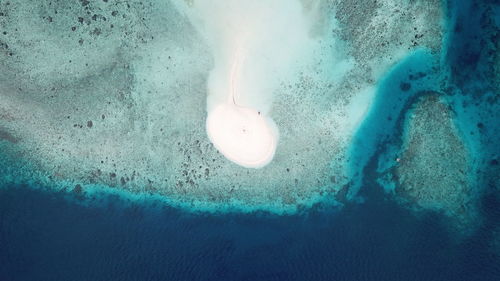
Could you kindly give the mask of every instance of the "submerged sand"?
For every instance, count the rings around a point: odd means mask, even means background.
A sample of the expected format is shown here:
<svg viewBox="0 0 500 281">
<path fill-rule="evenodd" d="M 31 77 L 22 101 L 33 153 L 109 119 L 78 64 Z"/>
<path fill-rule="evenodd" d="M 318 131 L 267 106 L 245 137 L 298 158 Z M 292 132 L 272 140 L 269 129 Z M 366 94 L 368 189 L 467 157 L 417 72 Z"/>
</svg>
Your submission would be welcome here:
<svg viewBox="0 0 500 281">
<path fill-rule="evenodd" d="M 5 141 L 1 141 L 2 151 L 19 161 L 2 158 L 4 172 L 9 174 L 3 181 L 33 181 L 72 190 L 77 185 L 83 193 L 92 186 L 165 196 L 174 204 L 184 204 L 192 208 L 211 209 L 222 206 L 280 211 L 293 211 L 333 196 L 348 187 L 349 143 L 374 98 L 378 81 L 399 60 L 416 48 L 427 47 L 438 53 L 441 40 L 442 10 L 438 1 L 430 5 L 428 1 L 380 1 L 369 3 L 338 1 L 317 1 L 320 13 L 309 33 L 312 42 L 304 55 L 299 56 L 290 69 L 290 75 L 278 81 L 269 115 L 281 132 L 273 161 L 261 169 L 247 169 L 229 161 L 215 149 L 206 134 L 207 81 L 214 62 L 210 48 L 187 17 L 168 1 L 158 1 L 126 3 L 67 1 L 61 2 L 12 0 L 9 5 L 1 4 L 0 22 L 6 33 L 1 37 L 0 84 L 0 128 Z M 303 0 L 305 10 L 311 4 Z"/>
</svg>

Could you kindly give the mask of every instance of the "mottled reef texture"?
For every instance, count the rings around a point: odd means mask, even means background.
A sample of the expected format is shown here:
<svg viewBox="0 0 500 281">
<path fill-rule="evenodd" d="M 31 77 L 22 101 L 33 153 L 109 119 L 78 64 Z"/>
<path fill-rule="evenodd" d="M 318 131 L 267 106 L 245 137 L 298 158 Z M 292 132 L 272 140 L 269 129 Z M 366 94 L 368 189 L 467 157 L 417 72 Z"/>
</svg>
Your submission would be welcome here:
<svg viewBox="0 0 500 281">
<path fill-rule="evenodd" d="M 185 16 L 169 1 L 126 1 L 46 0 L 38 1 L 9 0 L 0 2 L 0 145 L 4 153 L 19 160 L 2 158 L 2 172 L 10 175 L 3 180 L 34 181 L 84 193 L 89 184 L 99 184 L 128 191 L 162 194 L 176 202 L 241 206 L 248 206 L 263 209 L 292 210 L 345 190 L 349 180 L 346 175 L 349 155 L 347 151 L 351 138 L 373 98 L 377 82 L 391 67 L 412 50 L 422 46 L 438 52 L 442 39 L 442 8 L 439 1 L 320 1 L 321 12 L 310 33 L 317 43 L 297 63 L 298 73 L 293 80 L 281 81 L 282 87 L 276 91 L 271 115 L 279 127 L 281 136 L 275 158 L 270 165 L 258 170 L 240 168 L 228 161 L 213 148 L 205 134 L 206 80 L 213 63 L 210 50 Z M 303 1 L 306 8 L 312 1 Z M 413 149 L 426 152 L 417 146 Z"/>
<path fill-rule="evenodd" d="M 398 181 L 398 187 L 395 192 L 426 209 L 442 210 L 463 225 L 470 225 L 476 214 L 476 206 L 474 184 L 470 177 L 471 173 L 470 166 L 471 156 L 461 138 L 461 135 L 453 123 L 453 114 L 448 106 L 439 100 L 438 95 L 428 95 L 416 104 L 414 109 L 408 118 L 402 153 L 394 170 L 395 177 Z"/>
</svg>

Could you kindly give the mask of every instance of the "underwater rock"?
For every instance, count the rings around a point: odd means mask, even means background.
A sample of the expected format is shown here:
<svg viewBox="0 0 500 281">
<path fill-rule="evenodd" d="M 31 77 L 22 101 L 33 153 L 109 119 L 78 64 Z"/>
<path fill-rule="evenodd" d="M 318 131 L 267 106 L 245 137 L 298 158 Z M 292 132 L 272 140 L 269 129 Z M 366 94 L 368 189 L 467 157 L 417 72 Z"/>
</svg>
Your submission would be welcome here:
<svg viewBox="0 0 500 281">
<path fill-rule="evenodd" d="M 7 128 L 21 142 L 5 147 L 13 151 L 11 155 L 23 155 L 23 170 L 10 168 L 8 177 L 23 182 L 33 180 L 62 188 L 79 184 L 88 192 L 87 184 L 139 193 L 143 192 L 162 195 L 175 205 L 211 210 L 229 206 L 241 209 L 263 209 L 279 212 L 297 210 L 298 206 L 309 206 L 340 191 L 344 192 L 349 179 L 347 174 L 348 150 L 352 137 L 372 102 L 378 80 L 400 59 L 413 50 L 422 46 L 434 50 L 439 48 L 441 40 L 441 7 L 439 2 L 429 6 L 428 1 L 382 1 L 361 3 L 341 1 L 300 1 L 309 15 L 315 17 L 315 25 L 310 29 L 311 47 L 298 57 L 293 69 L 294 74 L 278 82 L 270 114 L 281 132 L 274 160 L 263 169 L 245 169 L 226 160 L 208 140 L 205 128 L 208 74 L 213 67 L 213 56 L 205 41 L 179 7 L 181 1 L 118 2 L 90 1 L 30 1 L 12 0 L 8 6 L 0 3 L 0 24 L 7 33 L 0 36 L 0 117 L 7 114 L 12 118 L 0 118 L 0 126 Z M 12 163 L 4 158 L 2 163 Z"/>
<path fill-rule="evenodd" d="M 394 170 L 395 176 L 398 180 L 398 185 L 396 189 L 397 194 L 415 203 L 425 209 L 440 210 L 457 219 L 457 223 L 465 225 L 471 224 L 475 216 L 474 185 L 470 183 L 471 170 L 469 166 L 470 155 L 457 129 L 453 123 L 453 114 L 448 106 L 440 101 L 438 95 L 425 96 L 415 106 L 414 110 L 408 117 L 405 132 L 402 152 Z"/>
<path fill-rule="evenodd" d="M 0 128 L 0 141 L 4 140 L 15 144 L 16 143 L 18 142 L 18 139 L 10 133 L 2 128 L 1 126 Z"/>
</svg>

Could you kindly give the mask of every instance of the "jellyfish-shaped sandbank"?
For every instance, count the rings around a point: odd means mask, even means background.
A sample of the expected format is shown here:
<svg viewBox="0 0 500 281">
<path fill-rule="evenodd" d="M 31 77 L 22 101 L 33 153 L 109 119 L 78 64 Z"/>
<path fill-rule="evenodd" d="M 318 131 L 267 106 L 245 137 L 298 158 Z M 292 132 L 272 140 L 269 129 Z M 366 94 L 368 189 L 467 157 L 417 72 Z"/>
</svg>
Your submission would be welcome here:
<svg viewBox="0 0 500 281">
<path fill-rule="evenodd" d="M 260 168 L 266 165 L 273 159 L 278 141 L 278 130 L 273 120 L 257 109 L 239 105 L 237 101 L 239 97 L 240 91 L 241 62 L 244 61 L 240 51 L 237 51 L 233 59 L 231 69 L 227 79 L 222 80 L 229 84 L 225 87 L 216 87 L 222 90 L 227 89 L 226 99 L 222 102 L 214 106 L 208 113 L 206 124 L 207 133 L 210 140 L 214 145 L 226 158 L 239 165 L 249 168 Z"/>
<path fill-rule="evenodd" d="M 207 118 L 207 131 L 209 138 L 217 149 L 228 159 L 244 167 L 253 168 L 259 168 L 268 164 L 273 158 L 276 148 L 278 139 L 278 135 L 276 127 L 273 121 L 268 117 L 263 116 L 255 109 L 244 107 L 240 107 L 234 104 L 226 103 L 218 106 L 210 112 Z"/>
<path fill-rule="evenodd" d="M 279 0 L 271 4 L 261 1 L 252 2 L 244 1 L 216 1 L 216 5 L 209 1 L 197 1 L 194 6 L 199 22 L 198 28 L 207 40 L 213 52 L 214 67 L 209 75 L 206 128 L 209 139 L 221 154 L 234 163 L 247 168 L 260 168 L 270 163 L 274 156 L 278 142 L 278 128 L 270 116 L 274 93 L 280 86 L 281 81 L 294 76 L 295 70 L 292 66 L 310 41 L 308 34 L 309 22 L 300 3 L 296 1 Z"/>
</svg>

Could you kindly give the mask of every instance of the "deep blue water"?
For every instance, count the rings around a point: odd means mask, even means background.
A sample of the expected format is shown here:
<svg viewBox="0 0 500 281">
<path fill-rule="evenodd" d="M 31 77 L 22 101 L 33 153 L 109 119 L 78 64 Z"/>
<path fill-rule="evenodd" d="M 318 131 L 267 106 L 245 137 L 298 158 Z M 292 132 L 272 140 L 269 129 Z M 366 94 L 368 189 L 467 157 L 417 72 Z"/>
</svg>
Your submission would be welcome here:
<svg viewBox="0 0 500 281">
<path fill-rule="evenodd" d="M 491 97 L 498 97 L 498 81 L 490 68 L 497 51 L 486 42 L 498 42 L 499 5 L 491 1 L 450 1 L 448 12 L 450 32 L 446 42 L 448 49 L 443 55 L 443 66 L 450 69 L 449 86 L 439 92 L 449 99 L 453 110 L 466 126 L 475 127 L 482 134 L 477 139 L 481 152 L 479 163 L 482 183 L 478 190 L 481 225 L 466 237 L 449 228 L 447 216 L 433 212 L 414 212 L 399 204 L 378 185 L 376 180 L 378 163 L 389 151 L 389 142 L 394 142 L 400 131 L 400 120 L 413 96 L 424 94 L 430 84 L 413 84 L 409 96 L 403 100 L 383 99 L 378 106 L 388 108 L 395 107 L 393 122 L 387 122 L 384 116 L 372 124 L 384 124 L 363 133 L 373 152 L 362 164 L 364 175 L 360 191 L 365 203 L 348 203 L 341 210 L 324 210 L 320 207 L 292 216 L 277 216 L 263 213 L 241 214 L 192 214 L 149 201 L 132 203 L 113 195 L 98 201 L 83 201 L 70 195 L 28 186 L 6 186 L 0 188 L 0 281 L 29 280 L 317 280 L 500 280 L 500 246 L 493 247 L 495 241 L 500 244 L 500 191 L 499 187 L 500 133 L 494 126 L 499 124 L 498 105 Z M 395 73 L 384 83 L 399 86 L 405 77 Z M 422 61 L 417 60 L 413 68 L 422 67 Z M 412 68 L 404 64 L 402 70 Z"/>
<path fill-rule="evenodd" d="M 497 280 L 500 273 L 500 255 L 492 253 L 488 243 L 491 238 L 491 227 L 480 228 L 472 237 L 460 242 L 454 242 L 453 234 L 447 231 L 442 216 L 431 212 L 418 217 L 375 191 L 377 187 L 364 186 L 373 190 L 366 203 L 349 205 L 340 211 L 311 211 L 306 214 L 285 217 L 266 215 L 190 215 L 174 209 L 126 203 L 117 199 L 110 199 L 107 205 L 89 207 L 71 202 L 62 194 L 22 187 L 0 190 L 0 272 L 1 280 L 309 280 Z M 497 219 L 500 215 L 498 209 L 499 199 L 490 199 L 488 213 Z"/>
</svg>

